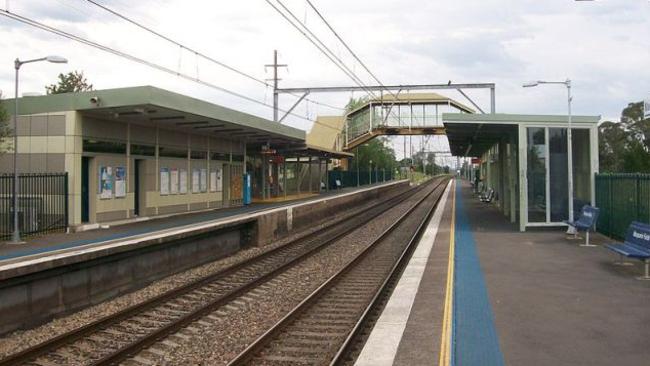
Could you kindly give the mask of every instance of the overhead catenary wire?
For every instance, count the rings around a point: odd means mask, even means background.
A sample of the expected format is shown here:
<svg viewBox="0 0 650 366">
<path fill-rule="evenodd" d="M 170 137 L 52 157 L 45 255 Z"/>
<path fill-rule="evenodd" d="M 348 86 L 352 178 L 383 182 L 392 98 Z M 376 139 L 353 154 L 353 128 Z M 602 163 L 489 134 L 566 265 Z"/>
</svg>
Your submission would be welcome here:
<svg viewBox="0 0 650 366">
<path fill-rule="evenodd" d="M 103 51 L 158 70 L 211 88 L 231 95 L 269 108 L 274 108 L 269 104 L 209 82 L 180 72 L 167 67 L 118 50 L 87 39 L 45 24 L 24 16 L 9 11 L 5 9 L 0 9 L 0 15 L 60 36 L 98 49 Z M 333 129 L 338 130 L 324 123 L 309 119 L 294 113 L 289 113 L 298 118 Z M 278 109 L 286 114 L 286 110 Z"/>
<path fill-rule="evenodd" d="M 334 54 L 332 50 L 328 47 L 305 25 L 300 22 L 300 21 L 291 10 L 286 7 L 280 0 L 275 0 L 286 12 L 287 14 L 281 10 L 270 0 L 264 0 L 311 43 L 333 63 L 359 86 L 369 95 L 376 98 L 375 94 L 370 90 L 367 87 L 359 77 L 339 58 Z"/>
<path fill-rule="evenodd" d="M 357 55 L 351 48 L 342 38 L 329 22 L 326 20 L 322 14 L 314 5 L 310 0 L 306 0 L 308 4 L 314 11 L 335 36 L 343 45 L 354 58 L 382 88 L 392 95 L 396 99 L 398 98 L 394 93 L 385 87 L 385 86 L 378 78 Z"/>
<path fill-rule="evenodd" d="M 86 0 L 87 2 L 100 8 L 120 18 L 129 23 L 154 35 L 168 42 L 180 47 L 182 52 L 183 49 L 195 54 L 196 55 L 239 75 L 268 87 L 272 87 L 272 85 L 265 81 L 216 59 L 213 57 L 185 45 L 180 42 L 173 39 L 119 12 L 94 0 Z M 316 104 L 322 105 L 326 107 L 338 110 L 345 110 L 342 108 L 330 105 L 322 102 L 316 101 L 307 98 L 305 99 Z M 300 97 L 299 95 L 293 94 L 289 94 L 295 97 Z"/>
</svg>

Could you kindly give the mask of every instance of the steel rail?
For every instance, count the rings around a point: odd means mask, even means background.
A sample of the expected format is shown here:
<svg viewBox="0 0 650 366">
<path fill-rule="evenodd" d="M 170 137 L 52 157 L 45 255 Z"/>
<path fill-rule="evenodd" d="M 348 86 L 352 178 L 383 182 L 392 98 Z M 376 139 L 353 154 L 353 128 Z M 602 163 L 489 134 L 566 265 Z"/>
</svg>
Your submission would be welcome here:
<svg viewBox="0 0 650 366">
<path fill-rule="evenodd" d="M 106 316 L 84 326 L 72 330 L 0 360 L 0 366 L 18 365 L 30 361 L 73 343 L 87 336 L 132 317 L 205 286 L 236 272 L 259 263 L 268 258 L 292 247 L 296 247 L 310 239 L 317 239 L 319 235 L 332 231 L 350 221 L 346 217 L 335 221 L 330 224 L 288 243 L 194 281 L 134 305 L 128 307 L 116 313 Z M 355 216 L 363 218 L 363 214 L 386 205 L 387 207 L 362 220 L 336 235 L 330 237 L 310 250 L 287 262 L 281 268 L 287 268 L 290 263 L 296 263 L 301 258 L 306 258 L 335 240 L 362 226 L 392 207 L 396 203 L 407 198 L 409 194 L 422 188 L 421 186 L 405 190 L 385 200 L 372 205 L 360 211 Z M 236 297 L 236 289 L 219 298 L 230 297 Z M 268 278 L 271 273 L 277 273 L 280 268 L 276 269 L 257 279 Z"/>
<path fill-rule="evenodd" d="M 369 245 L 352 259 L 343 267 L 322 284 L 281 319 L 252 343 L 232 360 L 228 364 L 228 366 L 237 366 L 246 364 L 281 332 L 286 327 L 309 309 L 309 307 L 325 294 L 331 288 L 341 280 L 345 274 L 349 272 L 354 268 L 365 258 L 418 207 L 439 188 L 443 184 L 449 181 L 449 179 L 441 179 L 430 191 L 406 212 L 403 214 L 377 238 Z M 405 258 L 404 252 L 410 248 L 415 240 L 414 237 L 418 235 L 423 224 L 427 221 L 436 205 L 441 195 L 440 195 L 432 207 L 427 213 L 407 246 L 400 257 L 400 259 Z M 393 273 L 394 269 L 389 275 Z"/>
<path fill-rule="evenodd" d="M 428 211 L 411 238 L 407 246 L 377 291 L 359 319 L 334 357 L 330 362 L 330 366 L 337 366 L 343 364 L 345 356 L 349 354 L 351 348 L 359 334 L 368 320 L 372 312 L 378 305 L 389 287 L 390 282 L 396 278 L 411 257 L 416 245 L 413 244 L 420 240 L 425 230 L 425 226 L 430 219 L 440 200 L 444 194 L 444 186 L 441 194 L 437 197 L 436 202 Z"/>
<path fill-rule="evenodd" d="M 136 354 L 142 350 L 156 343 L 161 339 L 166 337 L 200 318 L 213 312 L 222 306 L 232 301 L 280 274 L 297 265 L 318 252 L 330 244 L 345 236 L 351 232 L 366 224 L 371 220 L 393 207 L 392 203 L 394 199 L 390 199 L 389 202 L 383 202 L 389 206 L 384 210 L 380 210 L 361 221 L 359 225 L 355 225 L 332 236 L 317 246 L 302 254 L 260 277 L 244 285 L 237 288 L 223 296 L 216 298 L 212 301 L 196 310 L 162 327 L 151 333 L 92 363 L 91 366 L 97 366 L 114 365 Z M 400 195 L 395 199 L 399 202 Z"/>
</svg>

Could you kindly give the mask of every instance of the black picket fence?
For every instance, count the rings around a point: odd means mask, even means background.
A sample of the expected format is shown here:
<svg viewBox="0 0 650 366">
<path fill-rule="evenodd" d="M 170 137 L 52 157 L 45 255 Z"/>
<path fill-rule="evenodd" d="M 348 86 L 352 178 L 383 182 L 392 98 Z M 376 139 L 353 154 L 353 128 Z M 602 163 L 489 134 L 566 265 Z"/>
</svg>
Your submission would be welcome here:
<svg viewBox="0 0 650 366">
<path fill-rule="evenodd" d="M 31 173 L 29 174 L 20 174 L 18 180 L 18 211 L 19 227 L 21 235 L 30 235 L 60 231 L 65 231 L 68 226 L 68 173 Z M 0 240 L 6 240 L 10 238 L 13 230 L 13 198 L 14 176 L 10 174 L 0 174 Z"/>
</svg>

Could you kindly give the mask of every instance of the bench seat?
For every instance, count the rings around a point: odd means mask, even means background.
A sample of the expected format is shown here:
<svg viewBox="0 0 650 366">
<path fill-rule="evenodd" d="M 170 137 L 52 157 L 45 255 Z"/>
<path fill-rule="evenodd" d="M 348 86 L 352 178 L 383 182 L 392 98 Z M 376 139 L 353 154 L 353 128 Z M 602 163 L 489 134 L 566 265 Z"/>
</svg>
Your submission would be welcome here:
<svg viewBox="0 0 650 366">
<path fill-rule="evenodd" d="M 640 260 L 644 262 L 644 275 L 638 279 L 650 280 L 650 225 L 638 222 L 632 222 L 628 228 L 625 238 L 624 243 L 620 244 L 609 244 L 604 247 L 619 254 L 620 255 Z"/>
<path fill-rule="evenodd" d="M 615 243 L 617 244 L 608 244 L 604 246 L 611 250 L 627 257 L 641 259 L 646 259 L 650 258 L 650 251 L 628 244 L 621 244 Z"/>
</svg>

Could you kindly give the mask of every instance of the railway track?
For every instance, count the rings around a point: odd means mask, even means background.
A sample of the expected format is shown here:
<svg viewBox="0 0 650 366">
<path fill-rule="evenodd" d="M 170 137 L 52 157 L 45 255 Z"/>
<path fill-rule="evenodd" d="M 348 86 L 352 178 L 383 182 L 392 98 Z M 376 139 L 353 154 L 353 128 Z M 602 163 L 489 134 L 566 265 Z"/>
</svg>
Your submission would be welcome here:
<svg viewBox="0 0 650 366">
<path fill-rule="evenodd" d="M 38 365 L 107 365 L 120 363 L 168 336 L 239 298 L 321 250 L 331 243 L 351 232 L 408 198 L 422 187 L 407 190 L 362 210 L 352 218 L 342 219 L 294 241 L 193 282 L 56 337 L 1 360 L 0 366 L 29 364 Z"/>
<path fill-rule="evenodd" d="M 230 362 L 229 366 L 249 364 L 260 365 L 290 364 L 301 365 L 337 365 L 351 361 L 346 357 L 351 352 L 358 334 L 364 327 L 375 306 L 381 301 L 383 293 L 395 279 L 407 261 L 419 238 L 428 219 L 435 208 L 446 186 L 440 182 L 434 189 L 403 215 L 364 250 L 351 260 L 339 271 L 331 277 L 283 318 Z"/>
</svg>

